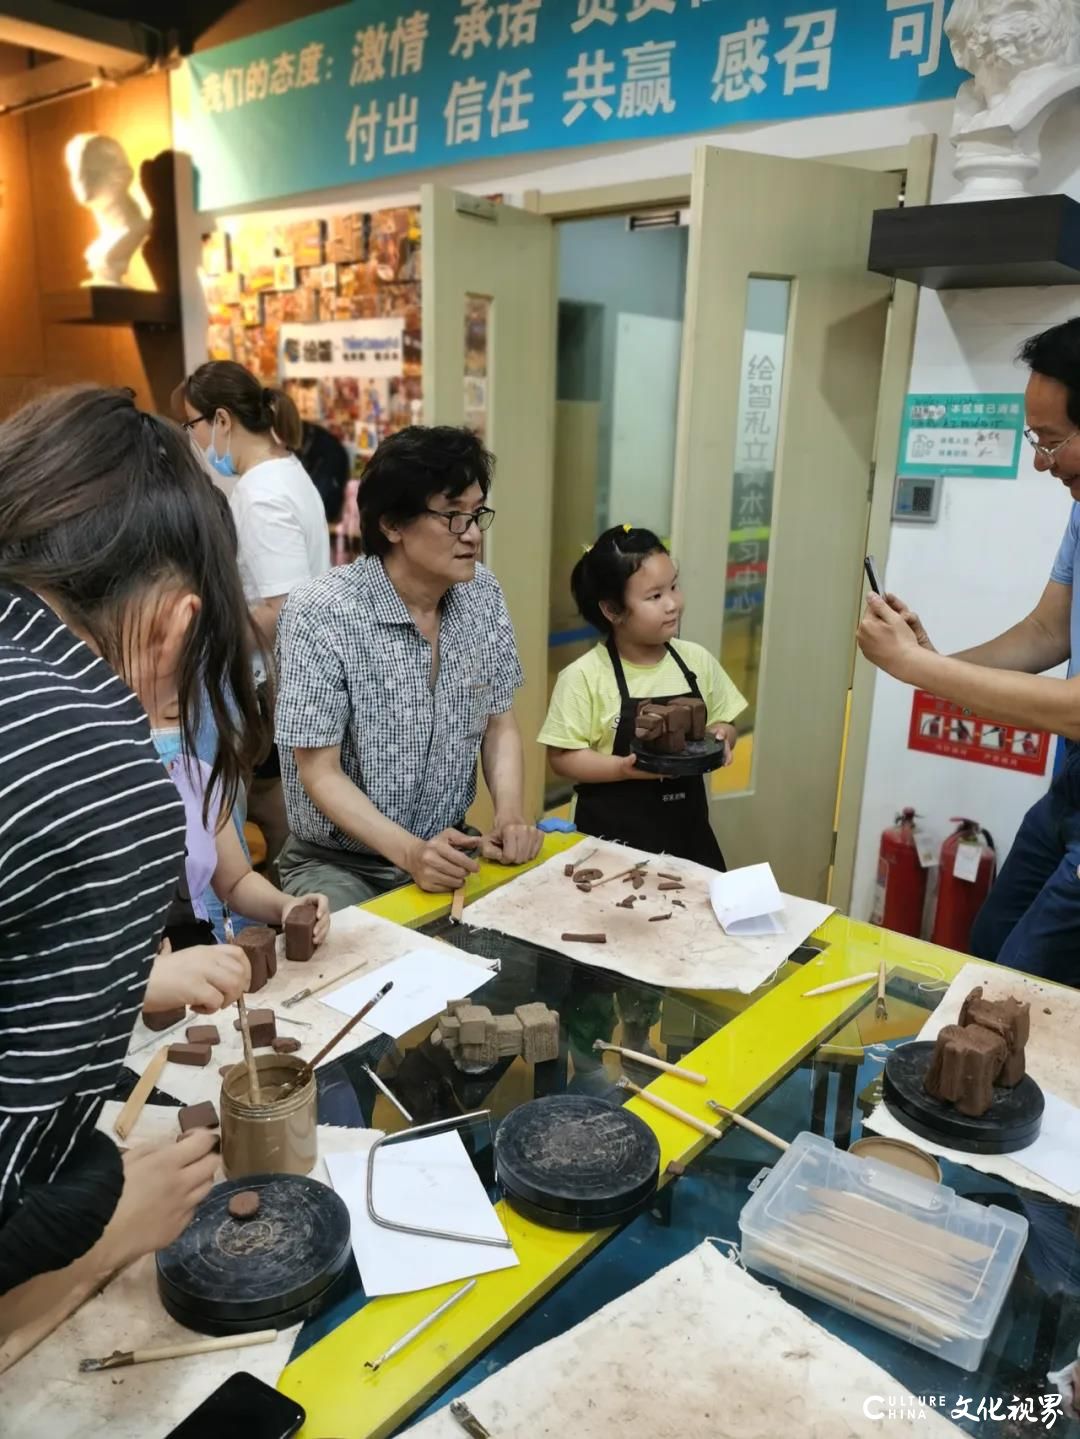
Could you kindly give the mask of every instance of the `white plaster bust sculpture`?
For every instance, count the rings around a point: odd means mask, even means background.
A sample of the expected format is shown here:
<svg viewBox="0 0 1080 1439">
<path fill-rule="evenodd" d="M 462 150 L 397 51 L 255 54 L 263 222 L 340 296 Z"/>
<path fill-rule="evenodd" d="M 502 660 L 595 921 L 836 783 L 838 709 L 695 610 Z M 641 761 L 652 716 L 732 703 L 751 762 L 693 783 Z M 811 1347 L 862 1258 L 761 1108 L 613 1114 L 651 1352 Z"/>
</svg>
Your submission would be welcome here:
<svg viewBox="0 0 1080 1439">
<path fill-rule="evenodd" d="M 150 221 L 139 199 L 130 193 L 135 176 L 123 146 L 113 138 L 99 134 L 79 134 L 67 144 L 65 157 L 75 197 L 94 215 L 100 232 L 84 253 L 91 274 L 83 285 L 98 286 L 123 286 L 129 264 L 150 230 Z"/>
<path fill-rule="evenodd" d="M 957 153 L 953 171 L 961 186 L 956 201 L 1025 196 L 1041 162 L 1039 144 L 1042 128 L 1053 109 L 1080 85 L 1080 0 L 954 0 L 945 25 L 955 62 L 974 77 L 961 86 L 956 99 L 952 137 Z"/>
</svg>

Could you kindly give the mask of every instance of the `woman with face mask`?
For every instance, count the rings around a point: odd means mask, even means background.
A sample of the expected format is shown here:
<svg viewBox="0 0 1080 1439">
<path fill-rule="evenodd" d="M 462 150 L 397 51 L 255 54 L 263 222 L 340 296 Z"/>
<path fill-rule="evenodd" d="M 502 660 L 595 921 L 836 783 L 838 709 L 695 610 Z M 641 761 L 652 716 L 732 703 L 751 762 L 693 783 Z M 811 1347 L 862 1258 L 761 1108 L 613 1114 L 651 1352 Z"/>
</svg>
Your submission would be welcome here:
<svg viewBox="0 0 1080 1439">
<path fill-rule="evenodd" d="M 278 614 L 290 590 L 330 569 L 330 547 L 324 507 L 318 491 L 295 454 L 302 442 L 302 426 L 294 403 L 283 391 L 263 387 L 247 369 L 232 361 L 209 361 L 198 368 L 174 393 L 174 413 L 184 412 L 183 426 L 212 467 L 228 497 L 236 527 L 240 568 L 246 599 L 264 648 L 260 671 L 271 668 Z M 272 866 L 288 833 L 276 751 L 257 772 L 248 795 L 247 816 L 263 829 Z"/>
<path fill-rule="evenodd" d="M 20 1331 L 0 1348 L 1 1369 L 55 1309 L 91 1294 L 113 1271 L 175 1239 L 213 1183 L 215 1138 L 205 1130 L 160 1146 L 133 1145 L 124 1155 L 95 1126 L 103 1102 L 114 1088 L 140 1007 L 165 1007 L 150 973 L 184 858 L 184 807 L 155 750 L 146 712 L 172 699 L 181 733 L 189 744 L 208 707 L 219 737 L 208 786 L 231 807 L 261 736 L 251 663 L 253 646 L 231 537 L 221 522 L 220 499 L 176 427 L 136 410 L 130 392 L 91 388 L 58 392 L 31 404 L 0 426 L 0 1049 L 0 1336 Z"/>
</svg>

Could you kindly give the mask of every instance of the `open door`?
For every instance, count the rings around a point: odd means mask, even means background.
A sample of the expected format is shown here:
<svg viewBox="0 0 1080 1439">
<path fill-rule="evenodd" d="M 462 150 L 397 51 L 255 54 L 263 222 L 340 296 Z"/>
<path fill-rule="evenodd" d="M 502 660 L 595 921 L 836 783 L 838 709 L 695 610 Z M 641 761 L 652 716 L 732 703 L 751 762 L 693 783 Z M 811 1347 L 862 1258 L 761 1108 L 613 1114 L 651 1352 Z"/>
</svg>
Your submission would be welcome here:
<svg viewBox="0 0 1080 1439">
<path fill-rule="evenodd" d="M 807 897 L 826 897 L 867 529 L 877 406 L 891 282 L 866 270 L 872 211 L 899 203 L 897 175 L 702 147 L 694 170 L 673 533 L 687 599 L 686 633 L 715 652 L 751 702 L 752 756 L 748 789 L 712 796 L 712 820 L 730 866 L 769 859 L 784 890 Z"/>
<path fill-rule="evenodd" d="M 556 246 L 551 220 L 473 196 L 426 184 L 422 189 L 422 275 L 424 354 L 424 414 L 426 424 L 465 424 L 479 432 L 498 460 L 491 501 L 498 518 L 484 537 L 484 560 L 500 580 L 515 629 L 525 682 L 514 706 L 524 741 L 526 817 L 540 816 L 543 799 L 543 753 L 535 742 L 546 711 L 550 547 L 552 502 L 556 318 Z M 483 796 L 474 822 L 484 823 Z"/>
</svg>

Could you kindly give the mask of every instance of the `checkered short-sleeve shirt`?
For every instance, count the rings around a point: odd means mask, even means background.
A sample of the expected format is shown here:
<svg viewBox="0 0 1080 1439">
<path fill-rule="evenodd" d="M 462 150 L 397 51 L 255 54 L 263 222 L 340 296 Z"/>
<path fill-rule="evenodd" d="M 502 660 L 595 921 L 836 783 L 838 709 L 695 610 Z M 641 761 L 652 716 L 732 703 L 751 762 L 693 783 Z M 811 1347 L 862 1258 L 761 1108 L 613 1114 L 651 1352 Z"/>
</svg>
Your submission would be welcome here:
<svg viewBox="0 0 1080 1439">
<path fill-rule="evenodd" d="M 439 671 L 434 692 L 429 685 L 431 652 L 378 558 L 364 558 L 295 588 L 283 607 L 277 632 L 278 688 L 275 724 L 290 831 L 302 841 L 362 853 L 368 848 L 340 830 L 313 804 L 300 780 L 292 750 L 340 745 L 342 770 L 386 817 L 425 840 L 462 820 L 475 795 L 477 761 L 489 716 L 508 711 L 523 680 L 513 630 L 500 586 L 489 570 L 478 564 L 473 582 L 451 586 L 443 602 Z"/>
</svg>

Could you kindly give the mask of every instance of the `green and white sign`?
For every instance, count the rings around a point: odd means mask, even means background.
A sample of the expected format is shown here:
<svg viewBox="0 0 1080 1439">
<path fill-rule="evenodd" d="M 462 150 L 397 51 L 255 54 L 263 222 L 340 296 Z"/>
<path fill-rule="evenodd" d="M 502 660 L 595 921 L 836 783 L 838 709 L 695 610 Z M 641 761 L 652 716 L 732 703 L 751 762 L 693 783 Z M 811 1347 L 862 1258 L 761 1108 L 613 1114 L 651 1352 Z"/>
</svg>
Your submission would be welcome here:
<svg viewBox="0 0 1080 1439">
<path fill-rule="evenodd" d="M 909 394 L 906 401 L 901 442 L 899 469 L 904 476 L 961 476 L 1011 480 L 1017 477 L 1025 415 L 1023 394 Z"/>
</svg>

